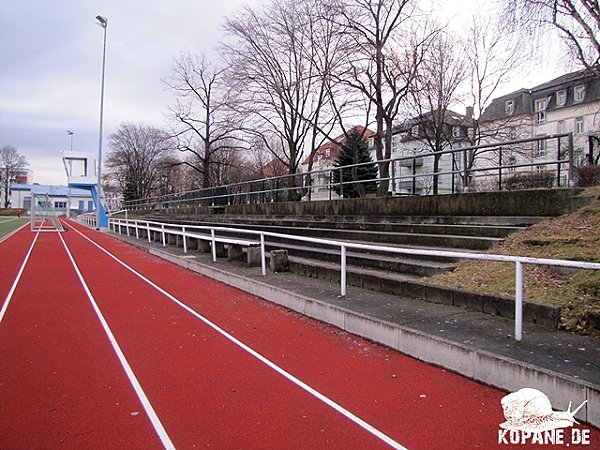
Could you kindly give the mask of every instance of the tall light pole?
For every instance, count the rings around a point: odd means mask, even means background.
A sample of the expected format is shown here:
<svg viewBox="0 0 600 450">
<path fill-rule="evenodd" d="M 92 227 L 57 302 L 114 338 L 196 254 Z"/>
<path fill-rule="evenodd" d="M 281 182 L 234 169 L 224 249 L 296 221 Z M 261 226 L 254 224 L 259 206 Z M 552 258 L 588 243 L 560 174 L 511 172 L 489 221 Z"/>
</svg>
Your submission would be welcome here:
<svg viewBox="0 0 600 450">
<path fill-rule="evenodd" d="M 72 153 L 73 147 L 73 138 L 74 132 L 69 130 L 67 130 L 67 133 L 70 137 L 70 150 Z"/>
<path fill-rule="evenodd" d="M 101 197 L 101 177 L 102 155 L 103 120 L 104 98 L 105 67 L 106 57 L 106 44 L 107 28 L 108 20 L 104 17 L 99 15 L 95 17 L 104 32 L 103 45 L 102 71 L 101 86 L 100 115 L 99 136 L 99 143 L 97 169 L 97 197 L 96 226 L 96 230 L 100 230 L 100 219 Z"/>
</svg>

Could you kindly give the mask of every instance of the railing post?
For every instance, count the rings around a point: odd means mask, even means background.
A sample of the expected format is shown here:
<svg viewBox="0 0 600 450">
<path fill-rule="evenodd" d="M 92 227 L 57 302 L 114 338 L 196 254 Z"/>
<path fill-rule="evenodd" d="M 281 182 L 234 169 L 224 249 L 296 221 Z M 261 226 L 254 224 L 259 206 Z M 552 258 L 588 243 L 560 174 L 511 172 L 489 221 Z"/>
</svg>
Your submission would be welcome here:
<svg viewBox="0 0 600 450">
<path fill-rule="evenodd" d="M 558 162 L 557 165 L 557 187 L 560 187 L 561 183 L 560 179 L 561 177 L 561 169 L 562 163 Z M 561 161 L 561 139 L 559 136 L 557 139 L 557 161 Z"/>
<path fill-rule="evenodd" d="M 516 263 L 515 292 L 515 340 L 520 342 L 522 339 L 522 329 L 523 307 L 523 266 L 522 262 L 518 261 Z"/>
<path fill-rule="evenodd" d="M 187 253 L 187 242 L 186 231 L 186 227 L 184 226 L 182 226 L 182 231 L 183 247 L 184 253 Z"/>
<path fill-rule="evenodd" d="M 214 229 L 211 228 L 211 246 L 213 262 L 216 262 L 217 260 L 216 248 L 215 233 Z"/>
<path fill-rule="evenodd" d="M 162 244 L 164 248 L 166 245 L 165 233 L 165 229 L 164 224 L 161 225 L 162 235 Z"/>
<path fill-rule="evenodd" d="M 264 234 L 260 233 L 260 247 L 261 267 L 261 272 L 262 276 L 266 276 L 266 262 L 265 247 L 265 243 Z"/>
<path fill-rule="evenodd" d="M 136 235 L 136 239 L 140 240 L 139 239 L 139 227 L 136 219 L 134 222 L 134 223 Z"/>
<path fill-rule="evenodd" d="M 463 178 L 463 192 L 467 192 L 469 191 L 468 168 L 467 149 L 463 149 L 463 173 L 464 171 Z"/>
<path fill-rule="evenodd" d="M 569 187 L 576 187 L 575 175 L 574 164 L 573 157 L 574 159 L 573 145 L 574 147 L 573 138 L 573 133 L 570 131 L 568 139 L 568 150 L 569 160 L 568 165 Z"/>
<path fill-rule="evenodd" d="M 146 223 L 147 227 L 147 234 L 148 242 L 151 242 L 151 235 L 150 226 L 149 222 Z"/>
<path fill-rule="evenodd" d="M 346 246 L 342 244 L 341 247 L 341 262 L 340 281 L 341 289 L 340 287 L 341 296 L 344 297 L 346 296 L 346 258 Z"/>
</svg>

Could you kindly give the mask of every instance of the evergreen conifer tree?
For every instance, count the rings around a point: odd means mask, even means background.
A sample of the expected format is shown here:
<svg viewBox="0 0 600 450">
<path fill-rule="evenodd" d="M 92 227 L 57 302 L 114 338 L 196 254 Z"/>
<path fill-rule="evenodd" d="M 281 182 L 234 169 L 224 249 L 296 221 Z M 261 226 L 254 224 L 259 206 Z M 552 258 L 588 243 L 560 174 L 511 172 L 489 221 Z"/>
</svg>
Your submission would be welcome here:
<svg viewBox="0 0 600 450">
<path fill-rule="evenodd" d="M 365 139 L 362 132 L 356 128 L 352 128 L 347 135 L 346 140 L 334 162 L 334 167 L 340 167 L 333 170 L 333 180 L 335 192 L 339 195 L 345 198 L 352 198 L 363 197 L 368 193 L 377 192 L 377 186 L 376 178 L 378 173 L 376 165 L 374 164 L 368 148 L 368 143 Z M 362 163 L 371 163 L 355 167 L 343 167 Z"/>
</svg>

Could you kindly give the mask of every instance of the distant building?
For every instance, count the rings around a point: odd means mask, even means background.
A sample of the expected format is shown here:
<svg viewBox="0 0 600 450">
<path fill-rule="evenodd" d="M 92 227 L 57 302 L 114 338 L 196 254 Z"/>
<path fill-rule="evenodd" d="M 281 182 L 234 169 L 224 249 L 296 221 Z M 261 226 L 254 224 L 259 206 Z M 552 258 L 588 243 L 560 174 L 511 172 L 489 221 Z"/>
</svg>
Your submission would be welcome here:
<svg viewBox="0 0 600 450">
<path fill-rule="evenodd" d="M 43 195 L 47 194 L 54 209 L 59 213 L 66 213 L 67 209 L 74 213 L 90 212 L 95 210 L 95 206 L 90 191 L 63 186 L 59 186 L 20 184 L 13 184 L 11 187 L 11 202 L 12 208 L 18 208 L 27 211 L 31 211 L 32 193 L 36 195 Z"/>
<path fill-rule="evenodd" d="M 521 89 L 493 100 L 480 117 L 480 123 L 485 135 L 489 135 L 488 142 L 547 136 L 560 133 L 574 132 L 574 163 L 579 166 L 587 159 L 591 159 L 598 153 L 600 145 L 600 79 L 597 74 L 589 70 L 582 70 L 564 75 L 530 89 Z M 556 140 L 541 140 L 532 144 L 516 145 L 503 155 L 503 165 L 516 166 L 512 171 L 557 172 L 557 165 L 548 162 L 566 158 L 566 139 L 562 139 L 560 152 Z M 519 168 L 519 164 L 531 164 L 531 167 Z"/>
<path fill-rule="evenodd" d="M 433 170 L 434 166 L 433 145 L 437 140 L 437 148 L 442 151 L 469 146 L 468 131 L 472 124 L 471 118 L 447 109 L 443 116 L 442 126 L 436 129 L 433 124 L 433 113 L 431 112 L 409 119 L 395 126 L 393 130 L 391 158 L 401 158 L 390 165 L 390 191 L 394 194 L 431 194 L 433 185 Z M 462 158 L 448 154 L 439 155 L 438 172 L 438 190 L 439 194 L 456 192 L 457 188 L 460 184 L 459 175 L 450 172 L 459 170 L 462 166 Z"/>
<path fill-rule="evenodd" d="M 310 184 L 311 185 L 310 200 L 322 200 L 339 197 L 333 190 L 328 187 L 331 181 L 330 177 L 331 171 L 334 167 L 335 161 L 342 147 L 346 140 L 345 135 L 341 134 L 333 140 L 325 143 L 316 149 L 312 157 L 312 172 L 318 172 L 311 175 Z M 356 126 L 351 129 L 361 132 L 365 131 L 363 135 L 369 145 L 369 149 L 373 148 L 373 138 L 375 132 L 360 126 Z M 304 173 L 308 172 L 309 165 L 311 158 L 309 155 L 302 163 L 302 170 Z M 308 199 L 307 195 L 304 199 Z"/>
</svg>

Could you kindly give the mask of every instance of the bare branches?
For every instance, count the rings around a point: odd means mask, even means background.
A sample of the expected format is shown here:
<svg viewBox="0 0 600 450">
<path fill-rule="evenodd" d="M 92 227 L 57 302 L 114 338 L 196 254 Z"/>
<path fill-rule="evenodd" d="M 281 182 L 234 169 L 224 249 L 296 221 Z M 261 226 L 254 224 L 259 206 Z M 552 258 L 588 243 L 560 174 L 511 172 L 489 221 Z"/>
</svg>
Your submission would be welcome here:
<svg viewBox="0 0 600 450">
<path fill-rule="evenodd" d="M 174 137 L 179 151 L 190 153 L 194 156 L 185 163 L 202 175 L 202 187 L 210 187 L 215 181 L 212 176 L 216 169 L 212 166 L 221 164 L 217 155 L 222 155 L 225 149 L 234 150 L 240 145 L 236 131 L 240 130 L 239 118 L 235 118 L 232 106 L 235 102 L 230 96 L 230 91 L 223 82 L 224 70 L 214 66 L 202 55 L 182 54 L 174 64 L 171 78 L 164 83 L 174 92 L 176 99 L 170 110 L 170 116 L 175 125 Z"/>
<path fill-rule="evenodd" d="M 173 144 L 167 133 L 159 129 L 141 124 L 124 124 L 120 125 L 115 133 L 110 136 L 109 141 L 110 150 L 106 159 L 107 174 L 117 182 L 122 189 L 127 200 L 147 198 L 155 194 L 159 193 L 160 185 L 165 185 L 165 176 L 173 165 L 178 164 L 173 155 Z"/>
<path fill-rule="evenodd" d="M 20 154 L 16 147 L 9 145 L 4 145 L 0 150 L 0 180 L 4 194 L 4 208 L 9 207 L 9 197 L 10 185 L 14 180 L 21 170 L 25 169 L 28 165 L 26 158 Z"/>
<path fill-rule="evenodd" d="M 539 39 L 541 31 L 556 30 L 570 51 L 574 59 L 585 67 L 599 70 L 600 58 L 600 5 L 598 0 L 504 0 L 505 7 L 504 16 L 506 22 L 516 30 L 522 30 L 529 35 L 536 35 Z"/>
</svg>

